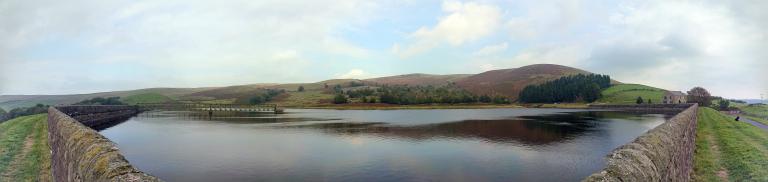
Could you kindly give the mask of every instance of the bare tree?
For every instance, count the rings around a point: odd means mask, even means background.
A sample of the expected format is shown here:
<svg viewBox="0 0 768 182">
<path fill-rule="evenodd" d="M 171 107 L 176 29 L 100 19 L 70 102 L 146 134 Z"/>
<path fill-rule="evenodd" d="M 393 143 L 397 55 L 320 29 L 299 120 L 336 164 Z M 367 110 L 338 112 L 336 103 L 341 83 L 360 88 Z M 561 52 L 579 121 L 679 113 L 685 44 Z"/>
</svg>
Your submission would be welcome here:
<svg viewBox="0 0 768 182">
<path fill-rule="evenodd" d="M 701 106 L 710 106 L 711 104 L 711 94 L 705 89 L 701 87 L 694 87 L 689 91 L 687 92 L 688 96 L 688 103 L 697 103 Z"/>
</svg>

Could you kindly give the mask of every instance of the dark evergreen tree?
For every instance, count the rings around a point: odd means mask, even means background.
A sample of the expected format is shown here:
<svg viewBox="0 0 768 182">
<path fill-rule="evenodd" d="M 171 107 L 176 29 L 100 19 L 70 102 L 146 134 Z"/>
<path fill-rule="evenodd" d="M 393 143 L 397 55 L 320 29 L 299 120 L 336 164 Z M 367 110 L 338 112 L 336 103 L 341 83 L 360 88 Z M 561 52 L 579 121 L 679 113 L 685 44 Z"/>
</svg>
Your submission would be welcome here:
<svg viewBox="0 0 768 182">
<path fill-rule="evenodd" d="M 249 99 L 249 103 L 252 104 L 261 104 L 267 101 L 266 100 L 262 95 L 257 95 L 255 96 L 254 96 Z"/>
<path fill-rule="evenodd" d="M 342 89 L 341 85 L 338 85 L 338 84 L 333 87 L 335 88 L 333 88 L 335 93 L 343 93 L 343 89 Z"/>
<path fill-rule="evenodd" d="M 643 104 L 644 101 L 642 97 L 638 96 L 636 100 L 636 104 Z"/>
<path fill-rule="evenodd" d="M 579 74 L 579 75 L 566 76 L 555 80 L 549 81 L 539 85 L 529 85 L 522 90 L 519 95 L 519 101 L 525 103 L 544 103 L 567 102 L 576 102 L 578 101 L 593 102 L 601 97 L 601 91 L 606 88 L 610 87 L 611 80 L 609 76 L 605 75 L 592 74 L 588 75 Z"/>
<path fill-rule="evenodd" d="M 275 97 L 281 94 L 285 93 L 285 90 L 279 89 L 281 90 L 273 89 L 265 89 L 263 90 L 255 93 L 250 97 L 249 97 L 247 101 L 243 101 L 241 100 L 237 102 L 239 103 L 260 104 L 272 101 L 274 97 Z"/>
<path fill-rule="evenodd" d="M 509 99 L 505 97 L 499 96 L 497 96 L 493 98 L 492 102 L 495 104 L 509 104 L 511 103 Z"/>
<path fill-rule="evenodd" d="M 478 100 L 480 101 L 478 102 L 484 103 L 488 103 L 492 102 L 491 96 L 490 98 L 488 95 L 482 95 Z"/>
<path fill-rule="evenodd" d="M 333 103 L 336 104 L 341 104 L 348 103 L 348 99 L 342 94 L 336 94 L 336 95 L 333 100 Z"/>
<path fill-rule="evenodd" d="M 100 97 L 95 97 L 95 98 L 84 100 L 75 104 L 76 105 L 126 105 L 126 104 L 120 101 L 120 97 L 110 97 L 106 98 Z"/>
<path fill-rule="evenodd" d="M 719 109 L 722 111 L 728 110 L 730 105 L 730 102 L 728 100 L 724 99 L 723 99 L 719 101 L 718 106 L 719 104 Z"/>
</svg>

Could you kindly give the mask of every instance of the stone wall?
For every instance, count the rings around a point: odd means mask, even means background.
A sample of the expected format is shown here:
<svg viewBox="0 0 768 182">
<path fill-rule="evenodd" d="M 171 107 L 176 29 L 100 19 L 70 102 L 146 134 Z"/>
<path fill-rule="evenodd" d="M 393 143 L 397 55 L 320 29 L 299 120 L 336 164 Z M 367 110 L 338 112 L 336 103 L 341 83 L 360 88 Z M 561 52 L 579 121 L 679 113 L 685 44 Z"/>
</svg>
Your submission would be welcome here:
<svg viewBox="0 0 768 182">
<path fill-rule="evenodd" d="M 55 108 L 73 118 L 86 126 L 94 129 L 99 130 L 126 120 L 127 119 L 135 115 L 139 112 L 139 108 L 136 106 L 64 106 Z"/>
<path fill-rule="evenodd" d="M 48 111 L 49 137 L 49 142 L 52 152 L 51 165 L 54 181 L 159 181 L 157 178 L 144 173 L 133 167 L 120 153 L 116 145 L 91 127 L 114 122 L 135 115 L 138 111 L 135 107 L 125 106 L 68 106 L 64 107 L 50 107 Z M 83 119 L 84 123 L 75 118 Z"/>
<path fill-rule="evenodd" d="M 674 104 L 666 105 L 658 104 L 645 107 L 639 105 L 616 107 L 620 109 L 665 109 L 673 109 L 687 106 L 687 108 L 666 122 L 647 132 L 633 141 L 618 148 L 607 156 L 607 164 L 605 169 L 586 178 L 584 181 L 690 181 L 693 165 L 693 152 L 695 148 L 695 142 L 697 123 L 697 113 L 698 105 L 694 104 Z M 611 107 L 603 107 L 607 109 Z"/>
</svg>

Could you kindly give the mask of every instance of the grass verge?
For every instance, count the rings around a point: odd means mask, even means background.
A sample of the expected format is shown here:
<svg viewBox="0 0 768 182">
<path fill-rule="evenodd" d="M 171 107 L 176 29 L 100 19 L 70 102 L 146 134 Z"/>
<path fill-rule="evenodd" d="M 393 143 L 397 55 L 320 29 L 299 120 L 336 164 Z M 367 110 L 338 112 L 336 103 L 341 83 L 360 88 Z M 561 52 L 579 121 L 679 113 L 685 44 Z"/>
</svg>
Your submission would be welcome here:
<svg viewBox="0 0 768 182">
<path fill-rule="evenodd" d="M 47 123 L 45 114 L 37 114 L 39 115 L 26 116 L 14 119 L 0 124 L 0 177 L 1 181 L 51 181 L 50 174 L 50 150 L 47 139 Z"/>
<path fill-rule="evenodd" d="M 697 132 L 696 147 L 694 159 L 694 181 L 768 181 L 768 133 L 747 123 L 734 121 L 729 117 L 722 114 L 710 108 L 705 108 L 701 107 L 699 111 L 698 118 L 699 123 Z"/>
</svg>

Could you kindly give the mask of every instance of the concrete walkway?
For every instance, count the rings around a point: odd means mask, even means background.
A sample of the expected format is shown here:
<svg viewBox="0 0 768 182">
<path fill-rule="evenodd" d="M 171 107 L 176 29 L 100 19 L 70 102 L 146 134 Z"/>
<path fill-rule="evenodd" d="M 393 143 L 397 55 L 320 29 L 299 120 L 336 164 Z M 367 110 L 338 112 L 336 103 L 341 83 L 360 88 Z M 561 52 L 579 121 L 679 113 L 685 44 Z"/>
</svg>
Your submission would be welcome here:
<svg viewBox="0 0 768 182">
<path fill-rule="evenodd" d="M 763 128 L 761 129 L 768 131 L 768 125 L 767 125 L 757 122 L 745 117 L 741 117 L 740 120 L 741 121 L 749 123 L 759 128 Z"/>
</svg>

